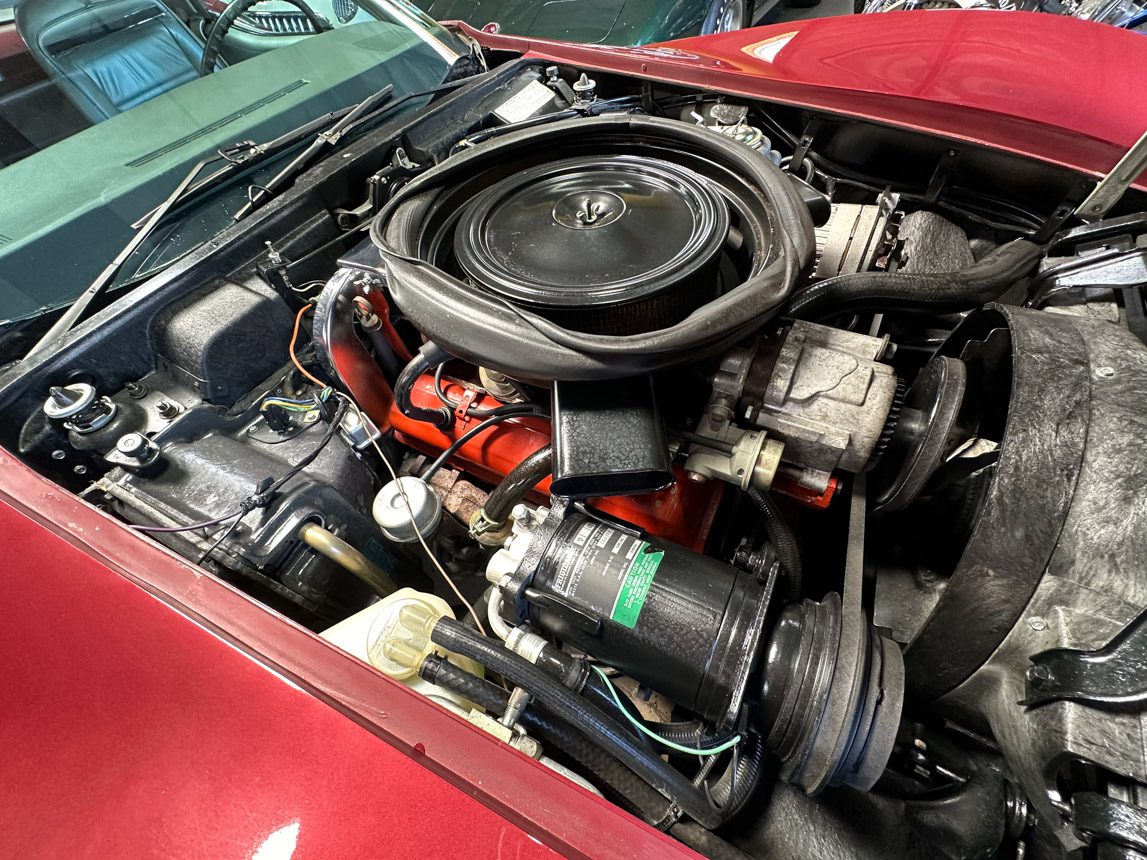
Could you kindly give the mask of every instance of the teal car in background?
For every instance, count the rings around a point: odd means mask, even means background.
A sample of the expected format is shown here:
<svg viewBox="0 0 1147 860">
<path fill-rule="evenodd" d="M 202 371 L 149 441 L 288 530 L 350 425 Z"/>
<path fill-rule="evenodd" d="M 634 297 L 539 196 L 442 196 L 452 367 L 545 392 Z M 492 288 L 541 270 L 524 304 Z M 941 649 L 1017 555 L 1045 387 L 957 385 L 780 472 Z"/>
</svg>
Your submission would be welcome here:
<svg viewBox="0 0 1147 860">
<path fill-rule="evenodd" d="M 653 43 L 690 36 L 735 30 L 750 26 L 754 20 L 754 0 L 597 0 L 423 0 L 418 6 L 436 20 L 462 20 L 476 27 L 497 26 L 499 32 L 582 43 L 629 46 Z"/>
</svg>

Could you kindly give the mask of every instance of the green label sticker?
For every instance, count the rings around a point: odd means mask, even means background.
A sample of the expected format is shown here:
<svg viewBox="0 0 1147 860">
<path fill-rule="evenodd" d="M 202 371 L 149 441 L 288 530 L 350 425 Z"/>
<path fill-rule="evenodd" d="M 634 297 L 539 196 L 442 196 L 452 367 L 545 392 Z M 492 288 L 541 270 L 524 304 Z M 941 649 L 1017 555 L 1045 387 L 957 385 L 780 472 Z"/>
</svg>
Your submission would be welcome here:
<svg viewBox="0 0 1147 860">
<path fill-rule="evenodd" d="M 633 629 L 645 602 L 655 574 L 664 556 L 664 551 L 646 552 L 650 545 L 646 542 L 642 542 L 627 571 L 611 612 L 611 619 L 629 628 Z"/>
</svg>

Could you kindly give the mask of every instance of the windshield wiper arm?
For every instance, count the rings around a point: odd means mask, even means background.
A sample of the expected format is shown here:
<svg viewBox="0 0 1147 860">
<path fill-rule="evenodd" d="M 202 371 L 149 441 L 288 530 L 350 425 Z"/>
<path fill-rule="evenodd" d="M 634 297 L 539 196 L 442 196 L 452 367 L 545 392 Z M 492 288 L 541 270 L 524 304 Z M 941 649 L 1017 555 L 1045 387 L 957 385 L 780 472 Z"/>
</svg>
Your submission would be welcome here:
<svg viewBox="0 0 1147 860">
<path fill-rule="evenodd" d="M 122 266 L 151 234 L 159 223 L 173 208 L 206 189 L 216 186 L 229 175 L 275 154 L 334 122 L 340 124 L 361 107 L 359 103 L 323 115 L 262 144 L 245 141 L 223 149 L 197 162 L 161 203 L 130 226 L 137 230 L 131 239 L 100 273 L 90 286 L 71 303 L 63 314 L 26 354 L 25 358 L 31 357 L 56 341 L 76 324 L 90 305 L 111 283 Z M 194 181 L 206 167 L 222 158 L 229 162 L 199 181 Z M 381 94 L 389 95 L 393 88 L 389 86 L 370 98 L 375 99 Z M 367 108 L 374 103 L 368 100 Z"/>
<path fill-rule="evenodd" d="M 333 148 L 364 114 L 388 101 L 393 95 L 394 87 L 388 84 L 350 108 L 343 116 L 328 129 L 319 133 L 308 147 L 303 150 L 280 171 L 263 185 L 252 186 L 247 203 L 242 206 L 233 217 L 238 222 L 266 200 L 270 199 L 288 182 L 307 167 L 327 148 Z"/>
<path fill-rule="evenodd" d="M 85 312 L 95 298 L 99 296 L 112 281 L 122 265 L 149 236 L 167 212 L 180 200 L 202 170 L 209 164 L 217 160 L 219 156 L 214 155 L 197 162 L 161 204 L 153 210 L 126 245 L 100 273 L 88 288 L 69 305 L 63 314 L 28 352 L 25 358 L 32 356 L 48 347 L 69 331 Z"/>
<path fill-rule="evenodd" d="M 176 203 L 181 203 L 197 195 L 202 191 L 216 186 L 224 179 L 239 170 L 245 169 L 278 153 L 346 115 L 353 109 L 353 105 L 323 115 L 268 141 L 258 144 L 252 141 L 242 141 L 218 150 L 218 155 L 209 160 L 226 159 L 227 163 L 207 176 L 187 187 Z M 157 207 L 142 215 L 131 227 L 138 229 L 155 213 Z"/>
</svg>

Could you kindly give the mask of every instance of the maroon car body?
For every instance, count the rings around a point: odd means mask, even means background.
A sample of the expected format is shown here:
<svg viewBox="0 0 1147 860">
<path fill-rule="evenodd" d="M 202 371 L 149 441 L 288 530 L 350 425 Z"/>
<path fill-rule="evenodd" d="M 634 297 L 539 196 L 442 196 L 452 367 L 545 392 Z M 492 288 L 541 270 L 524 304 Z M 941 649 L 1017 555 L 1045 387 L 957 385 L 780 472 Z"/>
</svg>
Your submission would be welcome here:
<svg viewBox="0 0 1147 860">
<path fill-rule="evenodd" d="M 0 701 L 0 853 L 4 856 L 325 857 L 352 856 L 572 856 L 665 858 L 690 853 L 684 847 L 403 687 L 78 499 L 0 450 L 0 604 L 6 609 L 0 637 L 6 668 Z M 641 49 L 603 49 L 465 32 L 489 47 L 729 91 L 866 118 L 1012 151 L 1097 175 L 1109 170 L 1141 132 L 1126 86 L 1147 77 L 1147 42 L 1133 34 L 1056 16 L 982 13 L 903 13 L 770 27 Z"/>
</svg>

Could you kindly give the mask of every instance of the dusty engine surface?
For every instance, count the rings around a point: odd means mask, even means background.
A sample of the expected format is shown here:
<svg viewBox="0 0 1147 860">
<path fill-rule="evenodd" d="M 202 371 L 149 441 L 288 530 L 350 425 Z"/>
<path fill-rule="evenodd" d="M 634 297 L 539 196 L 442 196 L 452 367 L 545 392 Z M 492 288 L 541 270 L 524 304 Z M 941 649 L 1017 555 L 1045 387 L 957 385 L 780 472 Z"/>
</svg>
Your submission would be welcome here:
<svg viewBox="0 0 1147 860">
<path fill-rule="evenodd" d="M 1147 857 L 1147 755 L 1142 739 L 1147 679 L 1147 462 L 1140 452 L 1147 418 L 1147 364 L 1140 283 L 1112 282 L 1110 255 L 1141 263 L 1147 230 L 1134 214 L 1051 232 L 1009 205 L 954 183 L 921 195 L 909 181 L 863 182 L 760 105 L 711 93 L 670 91 L 523 63 L 462 98 L 468 123 L 447 132 L 435 105 L 380 147 L 368 203 L 339 209 L 350 228 L 321 243 L 310 236 L 152 314 L 136 365 L 28 381 L 16 448 L 141 533 L 164 542 L 397 679 L 712 857 Z M 506 99 L 537 105 L 531 116 L 504 121 Z"/>
</svg>

